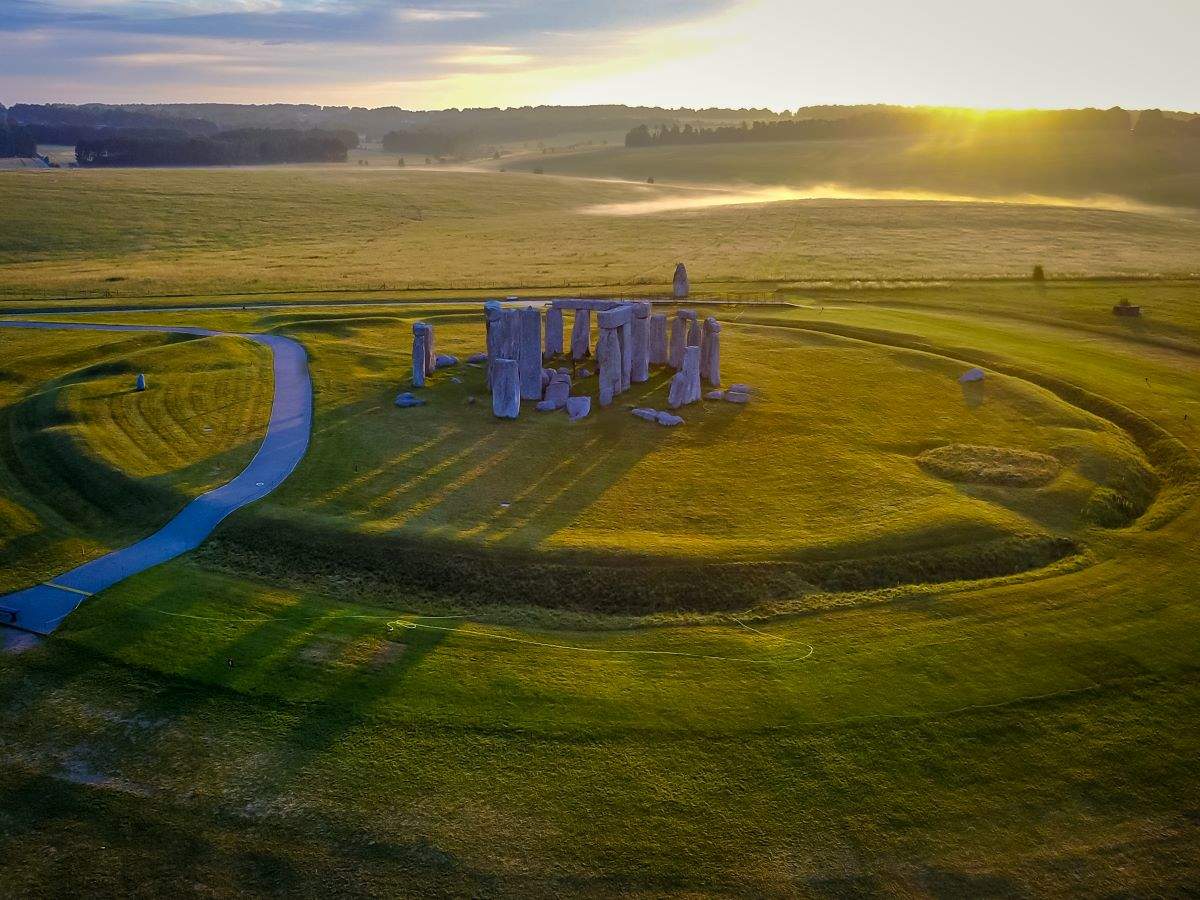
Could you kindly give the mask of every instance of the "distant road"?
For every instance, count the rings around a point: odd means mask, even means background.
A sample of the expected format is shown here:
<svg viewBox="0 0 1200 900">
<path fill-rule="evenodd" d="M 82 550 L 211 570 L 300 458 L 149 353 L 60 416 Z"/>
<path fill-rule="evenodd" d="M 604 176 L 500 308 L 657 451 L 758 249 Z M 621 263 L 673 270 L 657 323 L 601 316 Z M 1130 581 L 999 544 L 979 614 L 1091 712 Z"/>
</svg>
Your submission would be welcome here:
<svg viewBox="0 0 1200 900">
<path fill-rule="evenodd" d="M 290 338 L 265 334 L 236 334 L 192 327 L 92 324 L 0 320 L 0 328 L 174 333 L 209 336 L 233 334 L 267 346 L 273 355 L 274 395 L 266 436 L 251 462 L 235 479 L 192 500 L 189 504 L 157 532 L 128 547 L 120 549 L 57 576 L 44 583 L 0 597 L 0 621 L 16 616 L 9 624 L 39 634 L 49 634 L 88 597 L 130 577 L 198 547 L 228 514 L 269 494 L 289 476 L 306 452 L 312 426 L 312 386 L 304 347 Z"/>
</svg>

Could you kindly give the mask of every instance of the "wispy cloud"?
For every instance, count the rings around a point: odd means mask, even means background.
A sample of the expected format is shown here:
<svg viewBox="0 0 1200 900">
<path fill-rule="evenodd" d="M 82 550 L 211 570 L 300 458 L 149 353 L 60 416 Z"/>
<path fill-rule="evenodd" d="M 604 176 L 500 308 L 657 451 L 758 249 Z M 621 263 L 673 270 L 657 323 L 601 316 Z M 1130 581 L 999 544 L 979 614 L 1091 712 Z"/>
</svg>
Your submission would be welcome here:
<svg viewBox="0 0 1200 900">
<path fill-rule="evenodd" d="M 487 14 L 481 10 L 467 9 L 439 9 L 417 8 L 406 8 L 397 11 L 397 18 L 402 21 L 409 22 L 458 22 L 484 18 Z"/>
</svg>

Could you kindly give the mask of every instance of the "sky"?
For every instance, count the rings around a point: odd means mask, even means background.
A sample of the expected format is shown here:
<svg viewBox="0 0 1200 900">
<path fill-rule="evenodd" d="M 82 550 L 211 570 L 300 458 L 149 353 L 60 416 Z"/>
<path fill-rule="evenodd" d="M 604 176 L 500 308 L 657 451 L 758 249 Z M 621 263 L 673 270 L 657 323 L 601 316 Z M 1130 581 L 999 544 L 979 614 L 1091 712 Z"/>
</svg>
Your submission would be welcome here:
<svg viewBox="0 0 1200 900">
<path fill-rule="evenodd" d="M 1200 111 L 1200 0 L 755 0 L 83 0 L 0 0 L 0 102 L 287 102 L 422 109 L 539 104 L 627 103 L 633 105 L 793 108 L 824 103 L 888 103 L 1001 108 L 1128 107 Z"/>
</svg>

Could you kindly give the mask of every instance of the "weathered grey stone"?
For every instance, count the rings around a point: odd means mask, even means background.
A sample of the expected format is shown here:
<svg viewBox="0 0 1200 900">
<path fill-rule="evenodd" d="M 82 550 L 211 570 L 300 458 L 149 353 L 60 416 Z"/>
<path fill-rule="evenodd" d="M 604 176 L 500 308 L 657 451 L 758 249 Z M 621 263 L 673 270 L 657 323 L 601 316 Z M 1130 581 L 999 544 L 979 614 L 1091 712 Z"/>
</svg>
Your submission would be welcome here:
<svg viewBox="0 0 1200 900">
<path fill-rule="evenodd" d="M 963 373 L 958 379 L 959 383 L 970 383 L 983 381 L 985 377 L 985 373 L 981 368 L 974 367 Z"/>
<path fill-rule="evenodd" d="M 671 367 L 677 369 L 682 367 L 684 351 L 687 345 L 687 330 L 688 322 L 677 315 L 671 322 L 671 331 L 668 362 Z"/>
<path fill-rule="evenodd" d="M 570 367 L 560 367 L 555 370 L 557 374 L 566 375 L 570 375 L 571 371 Z"/>
<path fill-rule="evenodd" d="M 623 391 L 622 362 L 620 340 L 617 328 L 606 328 L 601 331 L 596 353 L 599 366 L 600 383 L 599 388 L 599 401 L 601 406 L 607 406 L 612 403 L 614 397 Z"/>
<path fill-rule="evenodd" d="M 596 316 L 598 327 L 602 329 L 619 327 L 631 321 L 633 317 L 633 307 L 629 304 L 621 304 L 610 309 L 598 312 Z"/>
<path fill-rule="evenodd" d="M 574 313 L 571 340 L 571 359 L 579 360 L 587 358 L 590 354 L 591 326 L 591 309 L 577 309 Z"/>
<path fill-rule="evenodd" d="M 507 327 L 507 321 L 505 311 L 499 302 L 494 300 L 490 300 L 484 303 L 484 311 L 486 334 L 486 357 L 487 363 L 486 382 L 490 388 L 493 376 L 492 369 L 492 361 L 499 358 L 510 358 L 504 345 Z"/>
<path fill-rule="evenodd" d="M 655 314 L 649 318 L 649 365 L 667 365 L 669 358 L 667 335 L 667 316 L 663 314 Z"/>
<path fill-rule="evenodd" d="M 655 420 L 658 424 L 666 426 L 675 426 L 685 423 L 683 418 L 665 411 L 661 411 L 657 413 Z"/>
<path fill-rule="evenodd" d="M 698 314 L 695 309 L 681 308 L 676 311 L 676 317 L 686 320 L 690 322 L 698 320 Z"/>
<path fill-rule="evenodd" d="M 591 396 L 568 397 L 566 408 L 569 417 L 571 421 L 576 421 L 588 416 L 591 410 Z"/>
<path fill-rule="evenodd" d="M 577 377 L 581 379 L 589 377 L 593 374 L 592 370 L 586 368 L 581 368 L 577 374 Z"/>
<path fill-rule="evenodd" d="M 627 301 L 615 300 L 592 300 L 576 298 L 559 298 L 551 301 L 551 307 L 566 310 L 588 310 L 597 311 L 610 309 L 621 305 Z"/>
<path fill-rule="evenodd" d="M 470 364 L 486 363 L 488 357 L 487 353 L 474 353 L 467 357 L 467 362 Z"/>
<path fill-rule="evenodd" d="M 417 387 L 423 387 L 426 382 L 426 377 L 429 371 L 428 364 L 428 349 L 429 343 L 432 339 L 431 328 L 425 323 L 415 323 L 412 327 L 413 333 L 412 364 L 412 386 Z"/>
<path fill-rule="evenodd" d="M 536 411 L 542 412 L 553 411 L 559 408 L 549 400 L 542 400 L 537 403 L 535 407 Z"/>
<path fill-rule="evenodd" d="M 544 351 L 547 357 L 561 356 L 563 352 L 564 326 L 562 308 L 552 305 L 547 310 L 545 327 L 544 344 Z"/>
<path fill-rule="evenodd" d="M 698 319 L 692 319 L 689 324 L 687 340 L 688 346 L 696 346 L 698 347 L 702 345 L 702 328 Z"/>
<path fill-rule="evenodd" d="M 726 402 L 740 403 L 744 404 L 749 402 L 750 396 L 748 393 L 737 392 L 730 390 L 725 390 L 723 398 Z"/>
<path fill-rule="evenodd" d="M 492 404 L 494 416 L 504 418 L 518 418 L 521 399 L 519 371 L 517 360 L 499 358 L 492 361 L 493 384 L 492 389 Z"/>
<path fill-rule="evenodd" d="M 713 390 L 704 394 L 704 399 L 711 400 L 722 400 L 725 396 L 725 391 L 719 390 Z"/>
<path fill-rule="evenodd" d="M 135 383 L 135 391 L 139 392 L 147 390 L 147 381 L 144 373 L 140 373 L 136 376 Z"/>
<path fill-rule="evenodd" d="M 540 400 L 542 393 L 542 357 L 541 320 L 539 310 L 533 307 L 526 307 L 516 311 L 518 315 L 517 358 L 519 369 L 521 399 L 526 400 Z"/>
<path fill-rule="evenodd" d="M 541 388 L 543 392 L 550 383 L 554 375 L 556 374 L 554 370 L 543 368 L 541 371 Z"/>
<path fill-rule="evenodd" d="M 702 378 L 708 381 L 710 385 L 716 386 L 720 384 L 720 342 L 721 324 L 713 317 L 708 317 L 704 321 L 701 345 L 701 372 Z"/>
<path fill-rule="evenodd" d="M 435 368 L 443 368 L 456 366 L 459 362 L 458 358 L 452 355 L 437 355 L 435 359 Z"/>
<path fill-rule="evenodd" d="M 428 338 L 425 349 L 426 355 L 426 375 L 432 374 L 436 367 L 435 338 L 435 334 L 433 325 L 425 323 L 428 330 Z"/>
<path fill-rule="evenodd" d="M 731 385 L 727 388 L 727 392 L 749 394 L 751 390 L 748 384 L 742 383 L 736 383 Z"/>
<path fill-rule="evenodd" d="M 631 381 L 637 383 L 643 383 L 649 380 L 649 351 L 650 321 L 648 316 L 635 317 L 632 324 L 632 350 Z"/>
<path fill-rule="evenodd" d="M 679 299 L 685 298 L 689 295 L 690 287 L 687 272 L 684 265 L 681 261 L 676 266 L 673 278 L 673 284 L 672 293 L 674 298 Z"/>
<path fill-rule="evenodd" d="M 547 387 L 543 404 L 550 404 L 547 408 L 553 410 L 564 408 L 570 395 L 571 385 L 571 379 L 569 375 L 562 375 L 556 374 Z M 542 409 L 542 404 L 537 408 Z"/>
<path fill-rule="evenodd" d="M 699 368 L 699 360 L 700 348 L 696 346 L 690 346 L 685 349 L 682 369 L 672 379 L 669 389 L 668 398 L 668 404 L 674 409 L 698 401 L 701 396 L 701 390 Z"/>
<path fill-rule="evenodd" d="M 633 415 L 648 421 L 655 421 L 658 414 L 657 410 L 650 408 L 635 408 L 631 411 Z"/>
<path fill-rule="evenodd" d="M 634 326 L 632 317 L 616 329 L 621 349 L 622 362 L 621 366 L 622 382 L 622 390 L 629 390 L 632 381 L 633 345 L 632 331 Z"/>
<path fill-rule="evenodd" d="M 418 397 L 410 392 L 402 392 L 395 398 L 395 405 L 402 408 L 406 408 L 424 405 L 426 400 Z"/>
</svg>

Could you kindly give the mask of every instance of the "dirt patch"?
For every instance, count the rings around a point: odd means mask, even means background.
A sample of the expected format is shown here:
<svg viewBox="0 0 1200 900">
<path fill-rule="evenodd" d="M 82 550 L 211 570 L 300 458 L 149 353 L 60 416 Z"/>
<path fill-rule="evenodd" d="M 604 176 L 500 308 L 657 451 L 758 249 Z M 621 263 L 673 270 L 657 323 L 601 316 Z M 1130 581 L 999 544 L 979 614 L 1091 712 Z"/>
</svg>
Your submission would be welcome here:
<svg viewBox="0 0 1200 900">
<path fill-rule="evenodd" d="M 9 628 L 0 628 L 0 653 L 7 655 L 20 655 L 41 646 L 43 638 L 31 633 Z"/>
</svg>

